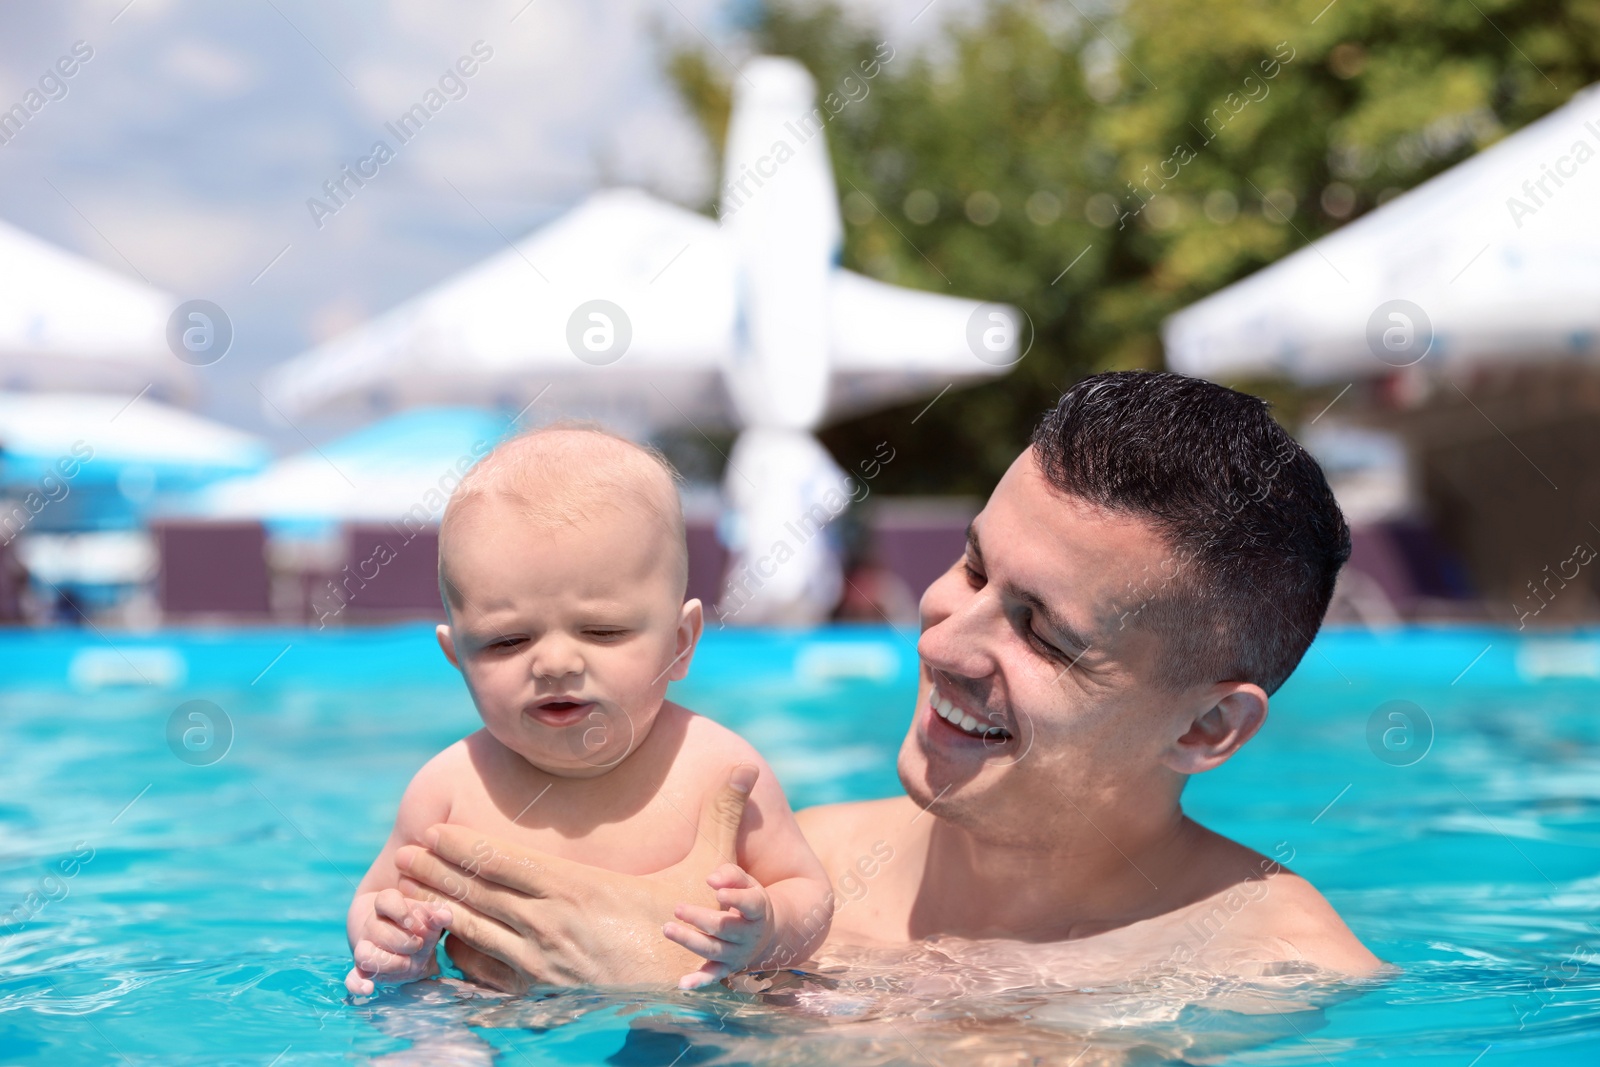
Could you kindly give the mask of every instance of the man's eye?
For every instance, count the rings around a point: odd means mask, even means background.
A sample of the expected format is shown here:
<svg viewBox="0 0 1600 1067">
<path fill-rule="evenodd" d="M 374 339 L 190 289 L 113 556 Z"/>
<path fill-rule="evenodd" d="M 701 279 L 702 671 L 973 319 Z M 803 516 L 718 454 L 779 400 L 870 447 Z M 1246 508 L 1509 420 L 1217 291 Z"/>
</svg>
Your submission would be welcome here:
<svg viewBox="0 0 1600 1067">
<path fill-rule="evenodd" d="M 1064 661 L 1068 658 L 1064 652 L 1039 635 L 1032 627 L 1033 614 L 1030 610 L 1022 620 L 1021 624 L 1027 639 L 1042 654 L 1049 658 Z"/>
<path fill-rule="evenodd" d="M 967 578 L 970 584 L 975 588 L 981 588 L 985 583 L 986 579 L 982 572 L 969 560 L 963 560 L 963 567 Z"/>
<path fill-rule="evenodd" d="M 1037 633 L 1030 628 L 1028 632 L 1030 638 L 1038 647 L 1043 654 L 1053 659 L 1064 660 L 1066 657 L 1065 653 L 1040 637 Z"/>
</svg>

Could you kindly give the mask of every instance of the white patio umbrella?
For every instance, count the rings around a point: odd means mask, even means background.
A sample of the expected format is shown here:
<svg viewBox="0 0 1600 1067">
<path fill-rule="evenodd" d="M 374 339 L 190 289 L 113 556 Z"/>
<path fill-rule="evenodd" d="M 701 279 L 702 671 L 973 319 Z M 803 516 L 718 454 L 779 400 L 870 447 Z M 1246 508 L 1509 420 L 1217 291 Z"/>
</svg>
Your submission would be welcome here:
<svg viewBox="0 0 1600 1067">
<path fill-rule="evenodd" d="M 839 199 L 825 145 L 829 112 L 817 105 L 815 83 L 794 60 L 758 56 L 740 73 L 730 124 L 719 222 L 631 190 L 597 192 L 565 216 L 470 271 L 369 324 L 284 364 L 266 381 L 265 392 L 288 414 L 382 410 L 415 403 L 477 403 L 515 410 L 538 398 L 540 413 L 587 414 L 640 437 L 667 427 L 744 428 L 727 475 L 734 576 L 759 568 L 759 581 L 743 583 L 738 598 L 740 621 L 807 621 L 823 617 L 838 596 L 838 563 L 823 537 L 794 538 L 789 526 L 852 495 L 841 487 L 844 473 L 811 434 L 824 421 L 1006 373 L 1027 344 L 1026 324 L 1014 308 L 885 284 L 839 268 Z"/>
<path fill-rule="evenodd" d="M 215 479 L 254 471 L 269 459 L 265 445 L 253 435 L 151 399 L 88 393 L 0 393 L 0 541 L 16 540 L 20 556 L 32 574 L 49 585 L 106 586 L 140 582 L 151 574 L 156 554 L 149 535 L 140 528 L 147 516 L 168 500 Z"/>
<path fill-rule="evenodd" d="M 516 431 L 514 420 L 481 410 L 457 408 L 421 408 L 403 412 L 316 448 L 282 458 L 257 472 L 215 482 L 199 491 L 181 507 L 184 515 L 222 519 L 259 518 L 283 532 L 321 532 L 338 522 L 412 522 L 419 527 L 437 522 L 453 489 L 465 473 L 502 438 Z"/>
<path fill-rule="evenodd" d="M 1281 373 L 1308 384 L 1379 374 L 1410 364 L 1436 371 L 1481 362 L 1594 357 L 1600 347 L 1600 93 L 1592 86 L 1558 110 L 1343 228 L 1170 317 L 1164 329 L 1168 365 L 1176 371 L 1211 378 Z"/>
<path fill-rule="evenodd" d="M 542 411 L 559 404 L 563 411 L 616 415 L 620 409 L 641 433 L 662 425 L 725 421 L 716 387 L 720 364 L 729 351 L 735 318 L 732 263 L 714 222 L 631 189 L 597 193 L 557 221 L 463 274 L 338 338 L 282 365 L 264 383 L 265 392 L 292 417 L 311 412 L 367 413 L 420 404 L 488 404 L 518 409 L 553 383 Z M 612 342 L 621 354 L 612 362 L 603 351 L 584 363 L 569 344 L 568 326 L 579 306 L 596 299 L 609 300 L 623 311 L 611 315 Z M 581 333 L 595 324 L 580 314 L 578 348 L 588 356 Z"/>
<path fill-rule="evenodd" d="M 155 491 L 190 488 L 211 479 L 254 471 L 270 458 L 264 443 L 252 434 L 142 396 L 137 399 L 105 394 L 53 393 L 0 393 L 0 487 L 24 490 L 51 473 L 59 477 L 64 465 L 75 470 L 70 480 L 76 484 L 127 483 L 130 471 Z"/>
<path fill-rule="evenodd" d="M 8 224 L 0 223 L 0 388 L 12 390 L 81 390 L 134 394 L 152 385 L 155 396 L 181 400 L 192 400 L 196 391 L 192 368 L 176 359 L 166 344 L 167 323 L 178 302 L 161 291 L 61 249 Z"/>
<path fill-rule="evenodd" d="M 544 393 L 539 409 L 610 418 L 639 433 L 692 424 L 708 429 L 740 425 L 724 381 L 746 330 L 735 245 L 716 221 L 628 188 L 596 192 L 561 218 L 456 278 L 387 312 L 371 322 L 278 366 L 266 379 L 263 390 L 291 417 L 307 414 L 372 414 L 416 404 L 488 404 L 516 409 Z M 886 284 L 831 265 L 826 273 L 828 368 L 827 417 L 840 417 L 1004 373 L 1013 357 L 1005 347 L 976 359 L 967 340 L 968 324 L 980 302 Z M 604 341 L 608 326 L 579 313 L 575 335 L 568 336 L 579 308 L 596 299 L 611 301 L 626 315 L 626 327 L 614 316 L 609 329 L 620 356 L 584 347 Z"/>
</svg>

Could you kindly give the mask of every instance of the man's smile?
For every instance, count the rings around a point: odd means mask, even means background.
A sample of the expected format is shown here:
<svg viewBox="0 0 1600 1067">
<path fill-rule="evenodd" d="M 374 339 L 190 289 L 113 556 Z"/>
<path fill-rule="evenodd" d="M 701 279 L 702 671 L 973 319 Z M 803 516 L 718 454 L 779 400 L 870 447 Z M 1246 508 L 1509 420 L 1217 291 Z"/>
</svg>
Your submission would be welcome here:
<svg viewBox="0 0 1600 1067">
<path fill-rule="evenodd" d="M 994 744 L 1008 742 L 1013 736 L 1010 731 L 993 723 L 992 717 L 981 719 L 965 708 L 952 701 L 936 684 L 930 691 L 928 705 L 935 718 L 968 737 Z"/>
</svg>

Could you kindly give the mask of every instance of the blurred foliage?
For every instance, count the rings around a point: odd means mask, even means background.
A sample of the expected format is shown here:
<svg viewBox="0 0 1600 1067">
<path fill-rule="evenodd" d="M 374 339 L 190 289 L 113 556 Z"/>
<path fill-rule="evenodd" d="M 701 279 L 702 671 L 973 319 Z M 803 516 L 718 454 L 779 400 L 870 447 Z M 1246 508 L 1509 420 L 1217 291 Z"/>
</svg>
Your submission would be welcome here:
<svg viewBox="0 0 1600 1067">
<path fill-rule="evenodd" d="M 845 464 L 887 437 L 904 458 L 885 469 L 880 490 L 985 493 L 1022 447 L 1036 419 L 1074 380 L 1100 369 L 1161 367 L 1160 325 L 1167 315 L 1304 245 L 1564 103 L 1600 75 L 1600 0 L 1100 0 L 1000 0 L 953 21 L 930 47 L 898 49 L 864 99 L 845 108 L 826 128 L 846 218 L 845 265 L 892 283 L 1017 304 L 1029 313 L 1038 336 L 1030 354 L 1003 380 L 945 395 L 907 432 L 925 401 L 829 426 L 822 438 Z M 873 54 L 885 31 L 850 18 L 833 4 L 768 1 L 749 27 L 750 51 L 795 56 L 811 70 L 824 94 Z M 668 72 L 714 147 L 722 147 L 734 74 L 723 55 L 695 41 L 671 52 Z M 1290 427 L 1331 401 L 1336 390 L 1305 392 L 1279 382 L 1231 383 L 1267 396 Z"/>
</svg>

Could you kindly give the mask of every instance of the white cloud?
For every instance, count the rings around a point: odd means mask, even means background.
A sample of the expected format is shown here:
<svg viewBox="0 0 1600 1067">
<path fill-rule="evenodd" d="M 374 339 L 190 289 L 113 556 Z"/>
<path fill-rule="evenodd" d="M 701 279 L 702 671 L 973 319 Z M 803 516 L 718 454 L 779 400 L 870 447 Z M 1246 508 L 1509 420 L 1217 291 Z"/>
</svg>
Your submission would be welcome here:
<svg viewBox="0 0 1600 1067">
<path fill-rule="evenodd" d="M 162 66 L 166 73 L 182 83 L 222 96 L 234 96 L 255 84 L 258 74 L 256 65 L 238 52 L 202 40 L 184 39 L 173 43 L 163 53 Z"/>
<path fill-rule="evenodd" d="M 100 234 L 149 278 L 150 282 L 177 295 L 202 295 L 213 290 L 219 281 L 257 270 L 282 246 L 282 241 L 268 250 L 273 237 L 270 223 L 228 205 L 202 205 L 190 200 L 140 198 L 137 202 L 99 190 L 73 199 L 95 228 L 84 223 L 80 232 L 86 247 L 98 242 Z M 101 258 L 112 267 L 125 269 L 119 255 Z"/>
<path fill-rule="evenodd" d="M 126 0 L 79 0 L 46 5 L 7 5 L 0 17 L 0 85 L 29 83 L 78 37 L 95 47 L 67 98 L 50 106 L 15 144 L 0 149 L 0 212 L 10 221 L 131 275 L 95 230 L 117 244 L 157 286 L 222 302 L 240 325 L 239 349 L 214 376 L 213 410 L 248 419 L 257 404 L 248 384 L 269 364 L 294 354 L 355 310 L 377 313 L 503 248 L 501 233 L 517 238 L 603 182 L 639 184 L 693 205 L 712 189 L 708 148 L 664 77 L 658 48 L 663 39 L 700 48 L 705 33 L 736 61 L 742 55 L 723 0 L 533 0 L 360 0 L 220 4 L 206 0 L 138 0 L 113 22 Z M 343 166 L 367 154 L 387 123 L 413 104 L 479 39 L 494 50 L 459 99 L 448 103 L 382 173 L 319 231 L 304 205 Z M 969 9 L 976 0 L 943 0 L 912 25 L 925 0 L 857 1 L 850 6 L 878 19 L 892 42 L 925 40 L 945 12 Z M 259 281 L 256 276 L 286 244 L 292 249 Z M 73 198 L 65 204 L 47 182 Z"/>
</svg>

